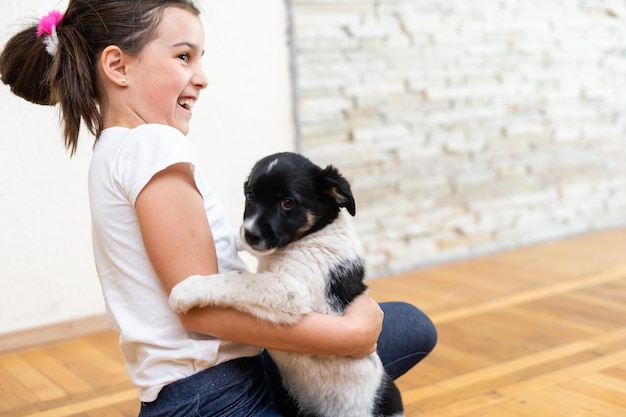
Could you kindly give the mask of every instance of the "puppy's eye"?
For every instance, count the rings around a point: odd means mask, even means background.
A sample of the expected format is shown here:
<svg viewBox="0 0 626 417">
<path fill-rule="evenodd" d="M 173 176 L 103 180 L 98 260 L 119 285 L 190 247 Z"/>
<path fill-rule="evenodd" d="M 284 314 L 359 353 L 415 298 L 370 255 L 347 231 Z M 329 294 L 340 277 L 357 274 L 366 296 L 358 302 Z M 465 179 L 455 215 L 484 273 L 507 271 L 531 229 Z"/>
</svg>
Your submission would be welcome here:
<svg viewBox="0 0 626 417">
<path fill-rule="evenodd" d="M 287 211 L 293 209 L 296 205 L 296 203 L 294 199 L 290 198 L 286 198 L 281 201 L 280 205 L 282 209 Z"/>
<path fill-rule="evenodd" d="M 255 198 L 255 196 L 253 192 L 249 191 L 247 192 L 245 192 L 245 197 L 248 202 L 253 202 Z"/>
</svg>

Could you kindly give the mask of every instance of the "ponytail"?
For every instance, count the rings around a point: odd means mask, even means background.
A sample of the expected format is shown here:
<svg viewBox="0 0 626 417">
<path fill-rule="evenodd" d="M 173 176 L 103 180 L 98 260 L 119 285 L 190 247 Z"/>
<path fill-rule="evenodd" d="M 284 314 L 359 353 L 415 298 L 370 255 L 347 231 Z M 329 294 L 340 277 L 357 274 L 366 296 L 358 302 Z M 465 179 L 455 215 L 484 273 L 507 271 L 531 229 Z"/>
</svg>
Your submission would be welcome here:
<svg viewBox="0 0 626 417">
<path fill-rule="evenodd" d="M 63 26 L 62 20 L 54 30 L 56 39 L 53 48 L 50 47 L 50 39 L 40 33 L 41 25 L 30 26 L 13 36 L 7 43 L 0 56 L 0 77 L 3 83 L 9 85 L 13 93 L 33 103 L 43 105 L 60 105 L 64 142 L 71 155 L 76 152 L 81 124 L 82 120 L 90 132 L 98 137 L 101 127 L 101 117 L 98 110 L 94 90 L 94 81 L 89 46 L 83 37 L 68 25 Z"/>
<path fill-rule="evenodd" d="M 47 53 L 44 45 L 36 36 L 38 26 L 34 25 L 23 30 L 12 37 L 7 43 L 0 56 L 0 77 L 3 83 L 9 85 L 13 93 L 31 102 L 42 105 L 51 105 L 55 104 L 51 96 L 48 74 L 53 58 Z"/>
</svg>

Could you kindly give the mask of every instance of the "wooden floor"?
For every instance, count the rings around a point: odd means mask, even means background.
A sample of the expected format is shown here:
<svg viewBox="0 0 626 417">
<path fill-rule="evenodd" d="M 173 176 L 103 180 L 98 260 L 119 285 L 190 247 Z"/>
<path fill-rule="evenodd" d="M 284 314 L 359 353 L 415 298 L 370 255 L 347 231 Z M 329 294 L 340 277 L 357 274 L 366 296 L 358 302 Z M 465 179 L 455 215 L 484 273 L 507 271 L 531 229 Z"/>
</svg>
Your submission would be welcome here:
<svg viewBox="0 0 626 417">
<path fill-rule="evenodd" d="M 397 382 L 403 393 L 407 416 L 517 417 L 619 417 L 626 416 L 626 228 L 577 237 L 422 270 L 369 282 L 377 300 L 407 300 L 415 303 L 432 317 L 438 328 L 440 340 L 433 354 Z M 112 333 L 102 333 L 39 349 L 0 356 L 0 416 L 58 417 L 137 416 L 138 404 L 135 392 L 128 383 Z"/>
</svg>

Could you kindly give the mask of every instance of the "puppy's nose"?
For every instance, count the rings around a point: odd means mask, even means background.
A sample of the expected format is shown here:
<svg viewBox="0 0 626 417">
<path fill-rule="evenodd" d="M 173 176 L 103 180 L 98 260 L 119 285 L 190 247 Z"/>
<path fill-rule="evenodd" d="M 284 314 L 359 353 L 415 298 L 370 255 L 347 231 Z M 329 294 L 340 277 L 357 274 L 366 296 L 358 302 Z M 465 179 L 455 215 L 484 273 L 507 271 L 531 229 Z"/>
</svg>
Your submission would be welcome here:
<svg viewBox="0 0 626 417">
<path fill-rule="evenodd" d="M 244 238 L 245 240 L 249 245 L 254 247 L 256 245 L 262 240 L 262 238 L 261 234 L 253 230 L 245 229 L 244 232 Z"/>
</svg>

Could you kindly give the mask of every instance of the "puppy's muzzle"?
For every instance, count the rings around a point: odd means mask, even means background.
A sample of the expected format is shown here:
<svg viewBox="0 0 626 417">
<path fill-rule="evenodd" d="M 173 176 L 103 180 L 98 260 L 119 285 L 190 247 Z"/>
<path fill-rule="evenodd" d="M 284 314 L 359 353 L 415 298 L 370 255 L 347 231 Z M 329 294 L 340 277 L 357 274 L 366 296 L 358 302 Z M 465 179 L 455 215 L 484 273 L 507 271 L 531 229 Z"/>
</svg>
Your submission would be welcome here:
<svg viewBox="0 0 626 417">
<path fill-rule="evenodd" d="M 255 228 L 248 228 L 242 225 L 240 232 L 241 243 L 245 249 L 252 253 L 263 254 L 267 255 L 269 253 L 273 252 L 276 248 L 264 235 Z"/>
</svg>

